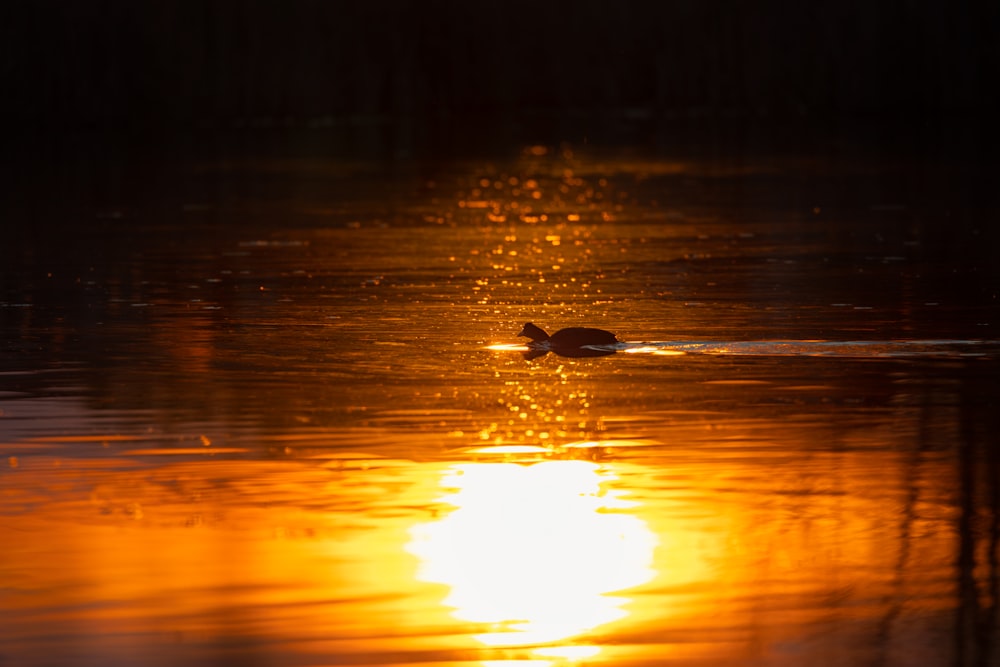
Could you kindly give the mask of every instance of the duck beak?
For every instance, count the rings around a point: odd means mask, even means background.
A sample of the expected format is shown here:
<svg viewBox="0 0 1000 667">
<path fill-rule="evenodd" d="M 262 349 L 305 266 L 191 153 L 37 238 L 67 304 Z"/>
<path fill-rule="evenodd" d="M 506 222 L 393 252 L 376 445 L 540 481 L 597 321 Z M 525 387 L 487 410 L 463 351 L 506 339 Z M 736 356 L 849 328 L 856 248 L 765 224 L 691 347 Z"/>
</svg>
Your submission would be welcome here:
<svg viewBox="0 0 1000 667">
<path fill-rule="evenodd" d="M 522 328 L 522 330 L 516 335 L 519 337 L 527 337 L 527 335 L 524 328 Z"/>
</svg>

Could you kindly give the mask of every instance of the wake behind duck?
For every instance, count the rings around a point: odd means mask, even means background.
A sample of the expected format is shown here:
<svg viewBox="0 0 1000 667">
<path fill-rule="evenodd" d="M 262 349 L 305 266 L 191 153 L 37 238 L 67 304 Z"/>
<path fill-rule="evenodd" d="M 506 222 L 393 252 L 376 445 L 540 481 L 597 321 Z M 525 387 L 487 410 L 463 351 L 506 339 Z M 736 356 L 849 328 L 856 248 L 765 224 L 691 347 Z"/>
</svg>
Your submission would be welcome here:
<svg viewBox="0 0 1000 667">
<path fill-rule="evenodd" d="M 612 355 L 619 351 L 632 354 L 670 355 L 757 356 L 787 356 L 798 357 L 811 356 L 853 358 L 1000 358 L 1000 340 L 894 340 L 890 341 L 782 340 L 739 341 L 692 341 L 622 342 L 610 331 L 586 327 L 571 327 L 562 329 L 551 335 L 530 321 L 524 325 L 518 336 L 531 339 L 526 345 L 495 345 L 491 349 L 521 351 L 527 360 L 538 358 L 552 352 L 563 357 L 594 357 Z"/>
</svg>

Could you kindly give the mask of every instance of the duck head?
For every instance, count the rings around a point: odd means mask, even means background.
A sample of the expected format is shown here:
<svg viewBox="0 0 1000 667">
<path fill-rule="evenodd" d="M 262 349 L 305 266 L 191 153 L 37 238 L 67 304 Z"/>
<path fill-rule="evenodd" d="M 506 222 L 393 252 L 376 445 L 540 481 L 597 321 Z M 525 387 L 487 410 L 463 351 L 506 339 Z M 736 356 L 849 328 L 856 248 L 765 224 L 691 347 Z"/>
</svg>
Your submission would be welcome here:
<svg viewBox="0 0 1000 667">
<path fill-rule="evenodd" d="M 543 329 L 529 322 L 524 325 L 518 336 L 522 336 L 527 337 L 533 341 L 531 342 L 542 342 L 548 340 L 549 336 Z"/>
</svg>

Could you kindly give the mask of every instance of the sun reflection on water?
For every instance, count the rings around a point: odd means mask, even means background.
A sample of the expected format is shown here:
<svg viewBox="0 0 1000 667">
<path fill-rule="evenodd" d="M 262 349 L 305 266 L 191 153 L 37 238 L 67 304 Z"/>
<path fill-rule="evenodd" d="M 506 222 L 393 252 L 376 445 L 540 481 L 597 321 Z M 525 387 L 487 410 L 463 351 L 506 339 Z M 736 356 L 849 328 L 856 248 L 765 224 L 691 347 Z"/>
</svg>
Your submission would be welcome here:
<svg viewBox="0 0 1000 667">
<path fill-rule="evenodd" d="M 421 560 L 418 578 L 451 587 L 443 604 L 452 608 L 454 617 L 477 625 L 475 638 L 489 646 L 539 645 L 566 640 L 626 616 L 627 597 L 615 593 L 647 582 L 655 575 L 652 565 L 657 539 L 644 522 L 627 511 L 635 505 L 604 485 L 616 477 L 611 471 L 591 462 L 559 460 L 526 465 L 511 463 L 462 463 L 451 466 L 441 484 L 449 493 L 442 500 L 456 508 L 439 520 L 413 527 L 408 550 Z"/>
</svg>

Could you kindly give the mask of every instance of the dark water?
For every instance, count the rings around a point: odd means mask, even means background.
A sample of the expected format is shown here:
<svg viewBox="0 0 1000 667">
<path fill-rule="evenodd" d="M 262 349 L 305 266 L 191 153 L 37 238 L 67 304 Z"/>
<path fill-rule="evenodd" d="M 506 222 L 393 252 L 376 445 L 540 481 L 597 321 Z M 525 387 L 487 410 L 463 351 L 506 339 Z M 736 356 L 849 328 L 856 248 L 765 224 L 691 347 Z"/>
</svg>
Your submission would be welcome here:
<svg viewBox="0 0 1000 667">
<path fill-rule="evenodd" d="M 52 188 L 27 189 L 9 205 L 0 311 L 0 665 L 610 664 L 749 665 L 991 665 L 999 659 L 1000 429 L 1000 281 L 996 259 L 996 208 L 963 173 L 946 166 L 860 159 L 675 160 L 548 148 L 508 159 L 413 166 L 319 159 L 209 158 L 92 173 L 81 164 L 53 175 Z M 627 342 L 608 357 L 523 356 L 515 335 L 528 320 L 547 328 L 597 325 Z"/>
</svg>

